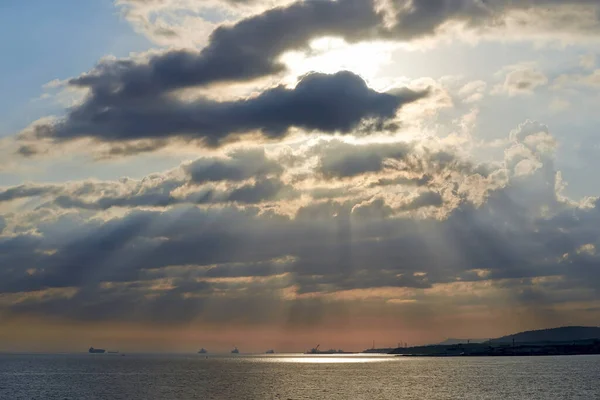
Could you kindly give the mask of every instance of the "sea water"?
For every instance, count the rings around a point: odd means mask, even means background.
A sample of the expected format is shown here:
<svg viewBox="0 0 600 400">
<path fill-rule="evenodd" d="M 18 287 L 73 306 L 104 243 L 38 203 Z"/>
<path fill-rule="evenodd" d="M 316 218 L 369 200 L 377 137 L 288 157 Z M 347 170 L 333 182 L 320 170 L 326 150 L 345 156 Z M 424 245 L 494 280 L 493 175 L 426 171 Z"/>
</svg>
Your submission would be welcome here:
<svg viewBox="0 0 600 400">
<path fill-rule="evenodd" d="M 344 355 L 336 356 L 276 355 L 247 356 L 183 355 L 95 355 L 91 354 L 69 355 L 30 355 L 0 354 L 0 399 L 61 399 L 125 399 L 129 400 L 166 399 L 427 399 L 600 399 L 600 356 L 453 358 L 407 358 L 387 356 Z"/>
</svg>

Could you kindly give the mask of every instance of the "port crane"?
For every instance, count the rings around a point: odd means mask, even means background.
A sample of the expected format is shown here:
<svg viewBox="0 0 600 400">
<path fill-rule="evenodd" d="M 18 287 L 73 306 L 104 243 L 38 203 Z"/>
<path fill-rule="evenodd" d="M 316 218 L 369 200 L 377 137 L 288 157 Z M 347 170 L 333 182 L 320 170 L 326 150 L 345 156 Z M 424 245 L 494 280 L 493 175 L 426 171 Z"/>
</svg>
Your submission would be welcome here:
<svg viewBox="0 0 600 400">
<path fill-rule="evenodd" d="M 317 354 L 319 351 L 320 344 L 316 344 L 318 345 L 316 347 L 311 349 L 308 353 L 309 354 Z"/>
</svg>

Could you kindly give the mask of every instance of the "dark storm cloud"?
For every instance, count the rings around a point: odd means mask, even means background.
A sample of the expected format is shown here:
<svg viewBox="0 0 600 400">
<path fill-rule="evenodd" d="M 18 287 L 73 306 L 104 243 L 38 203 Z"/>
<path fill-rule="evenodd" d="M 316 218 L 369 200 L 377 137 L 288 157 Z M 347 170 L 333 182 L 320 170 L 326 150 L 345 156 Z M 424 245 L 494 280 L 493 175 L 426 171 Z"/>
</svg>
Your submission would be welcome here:
<svg viewBox="0 0 600 400">
<path fill-rule="evenodd" d="M 426 96 L 427 92 L 416 92 L 406 89 L 389 93 L 380 93 L 370 89 L 360 77 L 350 72 L 339 72 L 332 75 L 315 73 L 305 76 L 294 89 L 287 89 L 281 86 L 268 90 L 253 98 L 228 102 L 219 102 L 206 99 L 185 103 L 171 97 L 145 98 L 114 103 L 111 95 L 102 100 L 94 96 L 70 112 L 66 119 L 53 125 L 42 125 L 35 128 L 37 136 L 66 140 L 81 137 L 91 137 L 106 141 L 123 141 L 152 138 L 161 139 L 178 136 L 201 140 L 210 145 L 217 145 L 233 135 L 253 131 L 259 131 L 269 138 L 277 138 L 286 134 L 289 128 L 295 127 L 332 133 L 339 132 L 348 133 L 365 119 L 389 119 L 395 116 L 396 111 L 405 104 L 413 102 Z"/>
</svg>

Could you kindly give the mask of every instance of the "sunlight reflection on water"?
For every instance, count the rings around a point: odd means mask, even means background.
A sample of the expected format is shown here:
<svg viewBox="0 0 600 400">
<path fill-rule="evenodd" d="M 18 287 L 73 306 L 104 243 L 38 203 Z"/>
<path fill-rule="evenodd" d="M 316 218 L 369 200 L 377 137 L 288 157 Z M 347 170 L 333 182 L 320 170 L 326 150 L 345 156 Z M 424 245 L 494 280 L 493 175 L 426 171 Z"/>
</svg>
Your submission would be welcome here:
<svg viewBox="0 0 600 400">
<path fill-rule="evenodd" d="M 0 399 L 21 400 L 39 399 L 124 400 L 210 399 L 261 400 L 285 399 L 302 400 L 444 400 L 455 399 L 478 400 L 533 400 L 600 399 L 600 356 L 547 357 L 405 358 L 400 357 L 356 354 L 313 355 L 295 354 L 255 355 L 129 355 L 125 357 L 98 356 L 78 355 L 0 355 Z"/>
<path fill-rule="evenodd" d="M 324 364 L 329 363 L 333 364 L 346 363 L 361 363 L 384 362 L 393 361 L 399 359 L 398 357 L 383 355 L 346 354 L 334 355 L 309 355 L 300 354 L 296 355 L 287 355 L 273 356 L 257 357 L 252 360 L 258 362 L 292 363 L 307 363 Z"/>
</svg>

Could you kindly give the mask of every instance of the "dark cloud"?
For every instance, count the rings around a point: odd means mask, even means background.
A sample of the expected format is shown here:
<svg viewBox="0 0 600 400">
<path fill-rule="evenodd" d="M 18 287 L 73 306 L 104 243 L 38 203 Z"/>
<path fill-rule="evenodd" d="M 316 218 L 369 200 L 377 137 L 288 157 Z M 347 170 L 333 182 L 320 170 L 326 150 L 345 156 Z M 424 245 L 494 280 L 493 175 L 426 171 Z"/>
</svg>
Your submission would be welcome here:
<svg viewBox="0 0 600 400">
<path fill-rule="evenodd" d="M 435 207 L 439 207 L 444 204 L 442 196 L 438 193 L 429 191 L 421 193 L 414 199 L 405 205 L 400 208 L 403 210 L 413 210 L 418 209 L 424 207 L 428 207 L 432 206 Z"/>
<path fill-rule="evenodd" d="M 26 184 L 7 188 L 0 190 L 0 203 L 19 199 L 24 198 L 36 196 L 41 196 L 57 192 L 57 187 L 50 185 L 35 185 Z"/>
<path fill-rule="evenodd" d="M 293 286 L 301 293 L 328 293 L 343 290 L 390 287 L 421 289 L 459 281 L 475 282 L 485 279 L 501 280 L 559 276 L 572 287 L 595 287 L 600 281 L 600 274 L 592 265 L 598 260 L 594 252 L 577 252 L 585 244 L 596 243 L 599 215 L 596 209 L 571 208 L 560 212 L 552 219 L 539 219 L 510 199 L 520 192 L 518 187 L 508 187 L 493 193 L 483 207 L 464 205 L 442 221 L 391 217 L 390 208 L 383 199 L 358 203 L 329 202 L 312 205 L 300 210 L 294 219 L 249 209 L 226 208 L 201 210 L 191 207 L 177 207 L 161 212 L 136 212 L 104 222 L 70 222 L 67 236 L 55 234 L 58 225 L 50 224 L 40 229 L 40 236 L 25 235 L 0 239 L 0 290 L 4 293 L 52 288 L 79 287 L 81 292 L 74 299 L 37 299 L 15 306 L 15 312 L 44 312 L 77 316 L 96 307 L 97 315 L 109 318 L 126 318 L 128 314 L 163 322 L 173 321 L 167 306 L 186 309 L 188 304 L 198 304 L 175 320 L 188 320 L 205 312 L 206 302 L 183 296 L 188 293 L 213 301 L 214 289 L 234 303 L 239 289 L 276 290 Z M 126 308 L 117 315 L 108 308 L 125 300 L 131 304 L 157 305 L 140 314 Z M 260 284 L 245 281 L 206 284 L 206 278 L 273 278 Z M 414 201 L 421 206 L 440 204 L 437 194 L 425 194 Z M 157 279 L 168 279 L 172 287 L 166 292 L 154 293 L 153 282 Z M 125 286 L 118 290 L 98 291 L 100 282 L 122 282 Z M 477 269 L 488 270 L 486 277 L 470 272 Z M 271 303 L 281 305 L 283 300 L 273 294 Z M 144 290 L 133 290 L 133 281 L 143 285 Z M 515 301 L 522 286 L 515 286 Z M 541 176 L 533 175 L 529 178 L 535 181 Z M 258 319 L 256 309 L 250 316 Z M 57 301 L 60 306 L 47 308 Z M 272 277 L 287 274 L 279 280 Z"/>
<path fill-rule="evenodd" d="M 236 81 L 255 78 L 283 71 L 283 67 L 276 58 L 287 50 L 305 47 L 311 38 L 328 35 L 341 35 L 345 37 L 360 39 L 382 20 L 374 11 L 371 0 L 342 0 L 338 1 L 320 1 L 298 2 L 286 7 L 276 8 L 238 22 L 232 26 L 221 26 L 211 33 L 208 45 L 200 51 L 180 50 L 153 56 L 146 62 L 140 63 L 128 60 L 107 61 L 100 64 L 91 72 L 74 79 L 70 83 L 75 86 L 91 88 L 94 102 L 111 93 L 120 99 L 161 94 L 174 89 L 207 84 L 222 81 Z"/>
<path fill-rule="evenodd" d="M 243 186 L 235 189 L 228 194 L 226 198 L 229 201 L 248 204 L 257 204 L 265 201 L 297 197 L 298 194 L 296 190 L 289 186 L 284 185 L 281 181 L 272 179 L 258 181 L 253 184 Z"/>
<path fill-rule="evenodd" d="M 219 26 L 210 36 L 208 45 L 200 51 L 188 50 L 171 50 L 150 56 L 146 61 L 127 59 L 102 61 L 94 70 L 71 80 L 69 85 L 89 89 L 89 94 L 82 104 L 69 112 L 67 118 L 55 124 L 42 123 L 25 131 L 23 137 L 30 138 L 31 130 L 39 137 L 49 137 L 58 141 L 90 136 L 104 141 L 123 142 L 144 139 L 157 142 L 114 146 L 108 157 L 154 150 L 164 145 L 161 141 L 176 136 L 200 140 L 213 147 L 246 132 L 259 131 L 269 138 L 281 137 L 291 127 L 330 132 L 346 132 L 359 127 L 361 120 L 372 118 L 379 121 L 368 121 L 369 129 L 381 129 L 400 105 L 421 98 L 424 93 L 377 94 L 367 89 L 363 81 L 346 73 L 327 78 L 315 75 L 305 78 L 293 92 L 279 87 L 247 100 L 227 102 L 219 102 L 203 99 L 188 103 L 177 100 L 172 95 L 173 90 L 226 81 L 242 81 L 275 74 L 285 69 L 278 59 L 285 51 L 305 48 L 312 38 L 327 36 L 341 37 L 351 42 L 374 39 L 407 40 L 433 34 L 447 22 L 456 21 L 471 27 L 503 24 L 503 17 L 512 10 L 566 5 L 574 2 L 547 0 L 522 2 L 500 1 L 491 3 L 469 0 L 403 1 L 389 0 L 381 10 L 373 0 L 299 1 L 288 6 L 271 9 L 228 26 Z M 532 78 L 516 79 L 516 91 L 532 89 Z M 597 5 L 593 0 L 578 0 L 574 5 Z M 24 155 L 31 156 L 29 144 L 23 146 Z"/>
<path fill-rule="evenodd" d="M 367 173 L 378 172 L 383 170 L 386 159 L 397 160 L 405 158 L 413 149 L 413 144 L 409 143 L 379 144 L 372 144 L 359 146 L 345 143 L 338 141 L 331 141 L 323 145 L 318 151 L 320 155 L 320 162 L 317 170 L 326 178 L 344 178 L 351 177 Z"/>
<path fill-rule="evenodd" d="M 600 283 L 596 249 L 600 216 L 596 207 L 586 208 L 561 198 L 553 157 L 553 140 L 545 126 L 528 120 L 512 132 L 502 165 L 476 165 L 458 157 L 452 150 L 405 143 L 351 145 L 338 140 L 320 141 L 307 148 L 288 149 L 292 156 L 279 158 L 281 168 L 262 151 L 237 151 L 221 158 L 212 157 L 185 165 L 182 169 L 136 181 L 124 180 L 117 185 L 94 183 L 64 185 L 56 195 L 56 204 L 83 209 L 104 209 L 111 206 L 132 207 L 127 213 L 96 213 L 92 219 L 74 210 L 40 221 L 34 230 L 18 230 L 19 218 L 11 217 L 12 236 L 0 237 L 0 294 L 23 293 L 53 289 L 58 292 L 75 288 L 78 294 L 73 298 L 35 297 L 6 306 L 15 313 L 41 313 L 79 318 L 92 310 L 107 319 L 126 319 L 129 314 L 159 323 L 188 321 L 197 317 L 227 322 L 238 312 L 227 309 L 234 304 L 269 304 L 276 309 L 296 306 L 299 298 L 350 295 L 365 290 L 374 295 L 397 289 L 412 301 L 441 305 L 437 293 L 460 283 L 466 293 L 448 302 L 455 306 L 504 301 L 526 306 L 535 304 L 558 305 L 571 300 L 574 287 L 583 290 L 582 299 L 592 302 L 600 300 L 596 289 Z M 342 182 L 354 188 L 341 197 L 337 191 L 319 201 L 303 199 L 303 190 L 309 193 L 333 178 L 359 176 L 365 178 Z M 246 319 L 257 322 L 267 318 L 261 309 L 247 309 Z M 109 308 L 123 301 L 139 306 L 116 311 Z M 161 204 L 161 210 L 141 211 L 136 207 Z M 282 167 L 292 160 L 298 176 Z M 385 192 L 370 185 L 383 180 Z M 403 211 L 420 210 L 418 218 Z M 165 315 L 174 307 L 179 313 Z M 197 182 L 190 182 L 195 170 Z"/>
<path fill-rule="evenodd" d="M 104 197 L 94 202 L 89 202 L 70 196 L 64 195 L 58 196 L 54 199 L 53 204 L 62 208 L 75 208 L 91 210 L 106 210 L 113 207 L 124 207 L 128 208 L 145 207 L 165 207 L 183 202 L 171 196 L 168 192 L 162 193 L 155 192 L 135 195 L 116 197 Z"/>
<path fill-rule="evenodd" d="M 295 127 L 332 133 L 339 132 L 348 133 L 365 119 L 391 119 L 402 105 L 415 101 L 425 96 L 427 92 L 414 92 L 406 89 L 389 93 L 379 93 L 369 88 L 359 76 L 349 72 L 339 72 L 332 75 L 316 73 L 305 76 L 293 90 L 279 87 L 268 90 L 253 98 L 228 102 L 219 102 L 206 99 L 185 103 L 170 97 L 136 99 L 123 102 L 109 95 L 101 100 L 95 95 L 70 112 L 66 119 L 53 125 L 40 125 L 35 128 L 36 135 L 60 140 L 66 140 L 82 137 L 91 137 L 106 141 L 124 141 L 153 138 L 160 139 L 178 136 L 201 140 L 210 145 L 218 145 L 236 134 L 259 131 L 269 138 L 276 138 L 285 135 L 290 127 Z"/>
<path fill-rule="evenodd" d="M 519 1 L 503 0 L 489 1 L 467 0 L 390 0 L 385 3 L 394 20 L 394 24 L 390 28 L 383 30 L 383 35 L 392 38 L 408 40 L 418 37 L 428 36 L 433 34 L 446 23 L 453 22 L 463 23 L 467 28 L 476 29 L 506 27 L 505 17 L 512 11 L 530 10 L 533 17 L 537 16 L 535 11 L 548 11 L 556 6 L 561 7 L 568 6 L 572 7 L 585 6 L 598 7 L 598 2 L 594 0 L 531 0 Z M 563 22 L 563 25 L 555 25 L 556 31 L 566 31 L 578 29 Z"/>
<path fill-rule="evenodd" d="M 166 140 L 143 140 L 137 142 L 121 144 L 112 144 L 108 151 L 100 155 L 100 158 L 118 158 L 124 156 L 136 155 L 142 153 L 151 152 L 159 149 L 166 146 L 169 142 Z"/>
<path fill-rule="evenodd" d="M 410 178 L 405 176 L 400 176 L 393 178 L 382 178 L 375 182 L 371 184 L 371 187 L 401 185 L 418 186 L 416 187 L 426 186 L 432 181 L 433 177 L 426 174 L 419 177 Z"/>
<path fill-rule="evenodd" d="M 332 199 L 344 197 L 357 195 L 359 191 L 355 188 L 347 187 L 318 187 L 309 191 L 310 194 L 313 199 Z"/>
<path fill-rule="evenodd" d="M 253 178 L 260 178 L 272 175 L 278 176 L 284 171 L 280 164 L 267 158 L 263 149 L 258 150 L 238 151 L 230 154 L 228 158 L 201 158 L 185 166 L 185 170 L 190 176 L 191 182 L 200 184 L 208 182 L 231 181 L 241 181 Z"/>
<path fill-rule="evenodd" d="M 31 157 L 36 155 L 40 152 L 39 151 L 35 146 L 29 145 L 21 145 L 17 150 L 17 154 L 19 154 L 24 157 Z"/>
<path fill-rule="evenodd" d="M 180 181 L 167 181 L 159 185 L 137 193 L 128 193 L 118 196 L 104 196 L 92 201 L 82 199 L 71 193 L 57 196 L 54 200 L 41 206 L 46 207 L 50 205 L 66 209 L 99 210 L 107 210 L 114 207 L 130 208 L 147 207 L 157 207 L 161 208 L 183 204 L 194 204 L 203 205 L 228 203 L 253 204 L 258 204 L 263 202 L 295 198 L 299 195 L 298 191 L 277 179 L 262 179 L 255 182 L 223 189 L 207 188 L 192 192 L 183 196 L 176 196 L 171 193 L 176 189 L 187 185 Z"/>
<path fill-rule="evenodd" d="M 200 51 L 176 50 L 153 56 L 146 62 L 136 62 L 129 60 L 106 61 L 98 65 L 93 71 L 72 80 L 71 85 L 92 88 L 92 97 L 103 97 L 110 93 L 117 93 L 119 99 L 160 94 L 174 89 L 200 85 L 221 81 L 251 79 L 280 72 L 283 68 L 277 58 L 285 51 L 304 48 L 312 38 L 327 36 L 342 37 L 349 41 L 383 38 L 406 40 L 435 33 L 436 29 L 448 21 L 461 21 L 473 26 L 484 25 L 495 19 L 501 20 L 502 14 L 513 9 L 524 9 L 536 6 L 569 5 L 598 5 L 595 0 L 564 1 L 548 0 L 517 2 L 505 0 L 493 2 L 483 2 L 471 0 L 421 0 L 408 2 L 404 0 L 393 0 L 385 2 L 393 17 L 394 25 L 385 24 L 385 14 L 377 11 L 373 0 L 298 1 L 288 6 L 271 9 L 261 14 L 249 17 L 230 26 L 220 26 L 211 34 L 208 45 Z"/>
<path fill-rule="evenodd" d="M 455 152 L 431 148 L 426 145 L 412 142 L 375 143 L 360 145 L 356 145 L 336 140 L 323 142 L 313 150 L 319 157 L 317 172 L 327 179 L 348 178 L 364 175 L 376 175 L 385 172 L 385 176 L 370 184 L 370 187 L 397 185 L 425 186 L 436 178 L 440 180 L 453 180 L 453 174 L 457 174 L 461 177 L 477 175 L 481 177 L 488 177 L 493 168 L 488 166 L 475 164 L 458 156 Z M 393 173 L 393 178 L 389 177 Z"/>
<path fill-rule="evenodd" d="M 469 197 L 471 191 L 481 199 L 491 189 L 490 182 L 481 182 L 489 177 L 492 172 L 488 166 L 474 165 L 460 159 L 454 153 L 437 150 L 433 151 L 409 142 L 357 144 L 346 143 L 339 140 L 323 140 L 293 155 L 279 155 L 275 158 L 268 157 L 263 149 L 239 149 L 221 157 L 203 157 L 163 174 L 152 174 L 140 180 L 125 179 L 111 182 L 86 181 L 42 186 L 30 184 L 7 188 L 0 195 L 0 200 L 42 196 L 45 201 L 36 210 L 41 210 L 54 207 L 95 211 L 107 210 L 114 207 L 125 208 L 152 207 L 165 208 L 181 204 L 214 205 L 228 203 L 250 204 L 297 199 L 306 194 L 315 199 L 349 198 L 358 201 L 368 201 L 375 193 L 381 194 L 384 186 L 397 185 L 403 192 L 392 207 L 399 212 L 410 206 L 406 203 L 414 198 L 416 187 L 427 186 L 440 192 L 453 185 L 453 207 L 461 201 L 475 201 Z M 364 186 L 328 188 L 332 179 L 357 177 L 365 178 Z M 528 136 L 523 138 L 531 144 L 530 153 L 519 155 L 519 161 L 540 162 L 532 152 L 537 152 L 535 145 Z M 515 161 L 506 164 L 512 172 Z M 285 171 L 292 165 L 299 169 Z M 421 208 L 416 202 L 412 207 Z M 542 188 L 535 188 L 536 194 Z M 366 189 L 374 189 L 369 194 Z M 479 181 L 482 186 L 474 185 Z"/>
<path fill-rule="evenodd" d="M 383 219 L 390 216 L 394 214 L 394 210 L 390 206 L 386 204 L 385 200 L 381 198 L 378 198 L 370 202 L 362 203 L 357 205 L 352 208 L 352 216 L 365 219 L 367 220 L 380 218 Z"/>
<path fill-rule="evenodd" d="M 435 0 L 431 1 L 423 0 L 414 0 L 410 2 L 403 0 L 390 0 L 387 4 L 395 19 L 395 24 L 387 33 L 388 35 L 405 39 L 429 35 L 433 33 L 443 24 L 449 21 L 457 20 L 466 22 L 472 24 L 478 24 L 492 15 L 493 10 L 486 2 L 482 2 L 471 0 L 460 0 L 456 1 L 448 0 Z"/>
</svg>

